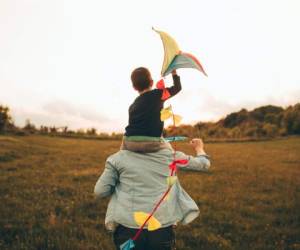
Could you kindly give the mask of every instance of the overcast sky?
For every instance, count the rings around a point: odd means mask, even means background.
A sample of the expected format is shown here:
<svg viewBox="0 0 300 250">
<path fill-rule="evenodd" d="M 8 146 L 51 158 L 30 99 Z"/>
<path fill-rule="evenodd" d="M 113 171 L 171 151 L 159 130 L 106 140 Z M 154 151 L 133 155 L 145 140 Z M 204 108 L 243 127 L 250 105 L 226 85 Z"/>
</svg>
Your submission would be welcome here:
<svg viewBox="0 0 300 250">
<path fill-rule="evenodd" d="M 0 0 L 0 103 L 10 107 L 16 124 L 22 126 L 27 117 L 37 125 L 45 125 L 68 126 L 73 129 L 94 127 L 102 131 L 123 131 L 128 119 L 128 107 L 138 94 L 131 88 L 130 73 L 135 67 L 144 66 L 149 68 L 156 82 L 160 79 L 160 72 L 163 59 L 163 47 L 158 34 L 152 31 L 151 27 L 166 31 L 174 37 L 182 50 L 194 54 L 202 63 L 208 75 L 207 78 L 197 71 L 192 69 L 177 70 L 182 80 L 183 90 L 170 101 L 175 111 L 184 118 L 183 123 L 192 123 L 198 121 L 217 120 L 230 112 L 237 111 L 242 108 L 252 109 L 258 106 L 269 104 L 285 106 L 294 104 L 300 100 L 300 31 L 300 0 L 239 0 L 183 1 L 171 0 L 157 1 L 127 0 L 94 1 L 60 0 Z M 166 82 L 171 84 L 171 78 L 167 76 Z"/>
</svg>

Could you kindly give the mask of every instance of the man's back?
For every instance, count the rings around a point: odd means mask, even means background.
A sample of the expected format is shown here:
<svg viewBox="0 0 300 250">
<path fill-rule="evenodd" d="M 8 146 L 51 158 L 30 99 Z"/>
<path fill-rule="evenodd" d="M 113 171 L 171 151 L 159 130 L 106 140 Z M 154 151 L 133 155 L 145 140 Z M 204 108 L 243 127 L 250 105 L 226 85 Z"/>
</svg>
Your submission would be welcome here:
<svg viewBox="0 0 300 250">
<path fill-rule="evenodd" d="M 138 228 L 133 216 L 134 212 L 141 211 L 148 213 L 151 211 L 162 195 L 168 189 L 167 178 L 169 175 L 169 165 L 173 160 L 173 151 L 169 149 L 164 149 L 154 153 L 141 154 L 125 150 L 122 150 L 111 156 L 107 160 L 105 169 L 95 186 L 95 193 L 99 196 L 105 196 L 113 194 L 108 206 L 105 222 L 108 225 L 114 223 L 121 224 L 127 227 L 134 228 Z M 181 187 L 178 180 L 172 187 L 168 196 L 155 213 L 155 217 L 159 220 L 163 227 L 171 225 L 179 221 L 183 223 L 188 223 L 199 215 L 199 210 L 196 204 L 186 192 Z M 208 169 L 210 164 L 208 159 L 204 156 L 198 157 L 194 157 L 188 156 L 181 152 L 177 152 L 176 159 L 189 159 L 189 164 L 183 168 L 193 170 L 204 171 Z"/>
</svg>

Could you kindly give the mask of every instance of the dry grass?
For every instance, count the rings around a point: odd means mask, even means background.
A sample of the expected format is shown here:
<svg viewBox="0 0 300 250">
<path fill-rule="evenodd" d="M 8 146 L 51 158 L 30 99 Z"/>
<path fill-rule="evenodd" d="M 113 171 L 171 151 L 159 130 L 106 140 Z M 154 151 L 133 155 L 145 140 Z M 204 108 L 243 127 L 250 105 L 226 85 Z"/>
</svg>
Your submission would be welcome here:
<svg viewBox="0 0 300 250">
<path fill-rule="evenodd" d="M 105 230 L 103 223 L 108 199 L 97 203 L 93 196 L 93 187 L 103 168 L 106 157 L 118 150 L 120 142 L 116 141 L 106 141 L 54 138 L 42 136 L 14 137 L 0 136 L 0 249 L 99 249 L 108 250 L 113 249 L 110 236 Z M 211 173 L 207 174 L 183 172 L 179 174 L 182 185 L 198 204 L 202 215 L 188 226 L 178 226 L 177 231 L 177 250 L 198 249 L 300 249 L 300 153 L 300 138 L 290 138 L 292 139 L 263 142 L 226 143 L 207 144 L 207 152 L 213 157 Z M 184 143 L 179 145 L 179 149 L 191 154 L 191 150 Z"/>
</svg>

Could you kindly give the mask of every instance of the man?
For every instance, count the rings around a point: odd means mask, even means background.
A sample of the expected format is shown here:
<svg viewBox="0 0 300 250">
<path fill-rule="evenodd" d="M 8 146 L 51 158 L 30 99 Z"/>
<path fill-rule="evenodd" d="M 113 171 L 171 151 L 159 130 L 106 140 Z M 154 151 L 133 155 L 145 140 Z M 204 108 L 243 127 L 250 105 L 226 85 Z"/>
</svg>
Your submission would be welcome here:
<svg viewBox="0 0 300 250">
<path fill-rule="evenodd" d="M 94 190 L 96 197 L 100 198 L 112 195 L 108 206 L 105 221 L 106 228 L 114 232 L 113 237 L 116 249 L 120 249 L 120 245 L 135 235 L 139 227 L 134 218 L 134 213 L 141 211 L 146 213 L 150 213 L 155 205 L 168 188 L 167 178 L 170 174 L 169 165 L 174 159 L 174 152 L 169 143 L 165 142 L 166 146 L 156 152 L 144 153 L 139 153 L 126 150 L 122 150 L 108 157 L 104 171 L 96 183 Z M 155 219 L 158 220 L 162 227 L 157 230 L 153 231 L 144 230 L 135 242 L 135 250 L 170 250 L 175 248 L 175 236 L 173 230 L 173 226 L 179 222 L 183 224 L 189 223 L 199 215 L 199 210 L 196 204 L 188 194 L 183 190 L 178 179 L 172 186 L 168 196 L 158 208 L 154 215 Z M 185 159 L 189 162 L 185 165 L 178 165 L 179 170 L 208 171 L 210 165 L 210 161 L 204 150 L 204 146 L 201 139 L 193 139 L 190 143 L 196 152 L 196 157 L 186 155 L 182 152 L 176 152 L 175 159 Z"/>
</svg>

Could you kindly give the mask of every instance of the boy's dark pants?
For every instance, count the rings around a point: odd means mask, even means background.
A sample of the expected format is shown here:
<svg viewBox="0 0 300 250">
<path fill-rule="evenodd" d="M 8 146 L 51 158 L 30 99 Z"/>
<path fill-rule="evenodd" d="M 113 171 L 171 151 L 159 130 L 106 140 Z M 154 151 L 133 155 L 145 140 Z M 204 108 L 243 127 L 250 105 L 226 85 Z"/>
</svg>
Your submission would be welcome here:
<svg viewBox="0 0 300 250">
<path fill-rule="evenodd" d="M 169 226 L 170 227 L 161 228 L 157 230 L 153 231 L 143 230 L 138 239 L 134 242 L 135 246 L 134 250 L 175 250 L 175 235 L 173 227 Z M 119 250 L 121 245 L 130 238 L 133 238 L 136 233 L 139 230 L 125 227 L 121 225 L 119 225 L 113 235 L 113 240 L 117 250 Z"/>
</svg>

